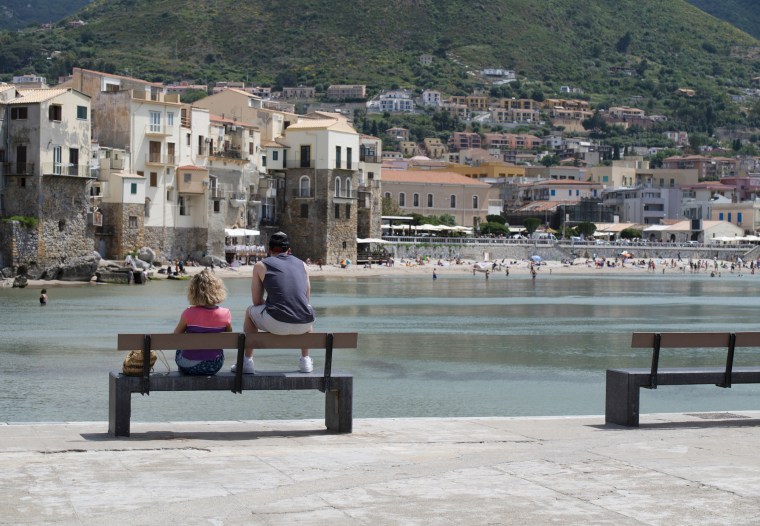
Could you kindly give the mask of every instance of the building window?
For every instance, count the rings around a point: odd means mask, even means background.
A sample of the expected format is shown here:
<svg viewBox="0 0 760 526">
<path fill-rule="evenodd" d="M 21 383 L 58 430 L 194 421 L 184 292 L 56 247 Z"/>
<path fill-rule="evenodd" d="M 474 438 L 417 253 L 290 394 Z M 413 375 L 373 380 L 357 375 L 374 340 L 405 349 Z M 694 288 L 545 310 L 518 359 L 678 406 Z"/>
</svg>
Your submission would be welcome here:
<svg viewBox="0 0 760 526">
<path fill-rule="evenodd" d="M 75 176 L 79 175 L 79 150 L 76 148 L 69 148 L 69 175 L 73 175 Z"/>
<path fill-rule="evenodd" d="M 11 120 L 26 120 L 28 117 L 28 107 L 11 107 Z"/>
<path fill-rule="evenodd" d="M 264 154 L 264 156 L 262 156 L 262 166 L 265 167 L 267 166 L 267 158 Z"/>
<path fill-rule="evenodd" d="M 311 197 L 310 193 L 310 178 L 307 176 L 302 176 L 299 180 L 299 197 L 306 198 Z"/>
<path fill-rule="evenodd" d="M 386 198 L 384 199 L 391 199 L 391 194 L 390 192 L 386 192 L 384 197 Z"/>
<path fill-rule="evenodd" d="M 300 168 L 307 168 L 311 167 L 311 145 L 302 145 L 300 148 Z"/>
<path fill-rule="evenodd" d="M 62 106 L 53 104 L 49 106 L 49 121 L 62 121 Z"/>
<path fill-rule="evenodd" d="M 418 207 L 420 206 L 419 199 L 419 195 L 418 193 L 414 193 L 413 196 L 413 207 Z"/>
<path fill-rule="evenodd" d="M 732 222 L 732 214 L 730 211 L 727 215 L 727 220 L 728 222 Z"/>
<path fill-rule="evenodd" d="M 276 151 L 272 151 L 272 160 L 274 161 L 278 161 L 278 156 L 279 152 L 275 150 Z"/>
<path fill-rule="evenodd" d="M 550 191 L 550 195 L 553 196 L 557 195 L 556 194 L 556 190 L 555 189 L 551 189 Z"/>
<path fill-rule="evenodd" d="M 249 155 L 253 155 L 254 153 L 254 144 L 253 142 L 249 142 L 249 146 L 248 151 L 249 151 Z"/>
<path fill-rule="evenodd" d="M 349 197 L 348 198 L 352 197 L 352 189 L 350 176 L 345 179 L 345 197 Z"/>
<path fill-rule="evenodd" d="M 334 181 L 334 197 L 340 197 L 341 189 L 341 182 L 339 177 L 336 177 Z"/>
<path fill-rule="evenodd" d="M 161 131 L 161 113 L 157 111 L 149 111 L 149 132 L 157 133 Z"/>
<path fill-rule="evenodd" d="M 191 133 L 187 133 L 186 136 L 186 144 L 187 146 L 191 146 Z"/>
<path fill-rule="evenodd" d="M 150 186 L 153 187 L 157 187 L 157 172 L 150 172 Z"/>
<path fill-rule="evenodd" d="M 477 195 L 476 195 L 472 197 L 472 206 L 474 210 L 480 209 L 479 208 L 479 199 Z"/>
<path fill-rule="evenodd" d="M 450 195 L 450 208 L 456 208 L 456 195 L 452 195 L 454 194 Z"/>
<path fill-rule="evenodd" d="M 88 119 L 88 108 L 85 106 L 77 106 L 77 119 L 84 120 Z"/>
<path fill-rule="evenodd" d="M 434 199 L 433 194 L 427 194 L 427 205 L 430 209 L 431 208 L 434 206 Z"/>
<path fill-rule="evenodd" d="M 221 208 L 219 200 L 214 200 L 213 203 L 213 212 L 215 213 L 219 213 Z"/>
<path fill-rule="evenodd" d="M 346 148 L 346 169 L 352 169 L 352 148 Z"/>
<path fill-rule="evenodd" d="M 350 204 L 346 204 L 345 207 L 345 215 L 346 219 L 349 219 L 351 216 L 351 206 Z"/>
<path fill-rule="evenodd" d="M 171 190 L 167 190 L 166 197 L 166 201 L 169 202 L 171 201 L 172 197 L 172 195 Z"/>
<path fill-rule="evenodd" d="M 337 204 L 335 204 L 334 207 L 334 215 L 335 219 L 339 219 L 340 217 L 340 206 Z"/>
<path fill-rule="evenodd" d="M 336 146 L 335 157 L 335 168 L 340 170 L 341 166 L 341 148 L 340 146 Z"/>
<path fill-rule="evenodd" d="M 186 202 L 185 197 L 183 196 L 179 196 L 178 200 L 179 210 L 179 216 L 183 216 L 187 215 Z"/>
<path fill-rule="evenodd" d="M 724 220 L 724 214 L 725 213 L 721 212 L 719 214 L 719 220 L 722 221 Z"/>
<path fill-rule="evenodd" d="M 132 195 L 136 195 L 137 193 L 137 183 L 131 183 L 130 186 L 130 192 Z"/>
<path fill-rule="evenodd" d="M 308 218 L 308 204 L 301 204 L 300 209 L 300 217 L 303 218 Z"/>
<path fill-rule="evenodd" d="M 167 112 L 167 126 L 173 126 L 174 124 L 174 113 L 172 112 Z"/>
<path fill-rule="evenodd" d="M 403 193 L 399 193 L 399 206 L 406 206 L 405 201 L 405 193 L 401 192 Z"/>
<path fill-rule="evenodd" d="M 192 174 L 190 173 L 183 173 L 183 179 L 184 183 L 191 183 L 192 179 Z"/>
<path fill-rule="evenodd" d="M 743 213 L 739 212 L 737 214 L 737 223 L 740 224 L 742 223 L 742 214 Z"/>
<path fill-rule="evenodd" d="M 128 219 L 128 227 L 131 228 L 138 228 L 138 220 L 137 216 L 129 216 Z"/>
</svg>

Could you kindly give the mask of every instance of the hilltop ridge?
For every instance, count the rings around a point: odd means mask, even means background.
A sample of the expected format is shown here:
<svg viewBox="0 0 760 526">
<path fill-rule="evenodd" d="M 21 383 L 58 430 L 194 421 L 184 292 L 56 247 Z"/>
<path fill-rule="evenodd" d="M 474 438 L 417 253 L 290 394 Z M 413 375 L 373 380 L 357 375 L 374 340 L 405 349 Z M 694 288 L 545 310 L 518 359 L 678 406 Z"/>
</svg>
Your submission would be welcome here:
<svg viewBox="0 0 760 526">
<path fill-rule="evenodd" d="M 620 0 L 612 7 L 608 0 L 590 0 L 581 5 L 571 0 L 548 0 L 540 4 L 523 0 L 483 0 L 476 4 L 461 1 L 391 0 L 380 3 L 361 0 L 257 0 L 243 3 L 230 0 L 96 0 L 76 14 L 87 23 L 82 27 L 59 26 L 49 31 L 31 30 L 0 36 L 0 75 L 32 69 L 51 78 L 68 73 L 73 65 L 127 74 L 157 81 L 192 79 L 207 81 L 226 79 L 280 85 L 361 82 L 371 86 L 405 85 L 465 93 L 473 82 L 466 72 L 485 67 L 509 67 L 528 78 L 546 82 L 575 83 L 592 92 L 604 87 L 637 91 L 628 80 L 610 82 L 610 68 L 634 69 L 651 82 L 713 87 L 725 83 L 737 85 L 759 74 L 760 42 L 681 0 L 659 2 L 652 0 Z M 422 67 L 417 59 L 424 52 L 435 56 L 433 66 Z"/>
</svg>

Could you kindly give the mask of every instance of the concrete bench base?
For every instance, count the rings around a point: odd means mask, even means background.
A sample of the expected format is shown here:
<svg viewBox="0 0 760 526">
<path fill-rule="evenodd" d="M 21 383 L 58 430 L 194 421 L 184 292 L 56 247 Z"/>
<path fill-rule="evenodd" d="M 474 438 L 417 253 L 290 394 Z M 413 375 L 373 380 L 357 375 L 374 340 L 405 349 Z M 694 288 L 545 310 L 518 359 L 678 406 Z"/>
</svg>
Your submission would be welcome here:
<svg viewBox="0 0 760 526">
<path fill-rule="evenodd" d="M 243 375 L 243 390 L 320 390 L 325 392 L 325 423 L 328 430 L 338 433 L 352 433 L 352 390 L 353 376 L 334 372 L 327 380 L 316 369 L 313 373 L 283 372 L 258 372 L 254 375 Z M 131 405 L 131 394 L 141 392 L 141 377 L 126 376 L 118 372 L 111 372 L 109 376 L 109 435 L 125 437 L 130 435 Z M 228 372 L 220 372 L 213 376 L 187 376 L 176 372 L 150 375 L 150 391 L 184 391 L 233 390 L 235 375 Z M 325 386 L 326 380 L 330 385 Z"/>
<path fill-rule="evenodd" d="M 639 427 L 639 412 L 640 388 L 650 386 L 651 369 L 645 368 L 631 368 L 629 369 L 608 369 L 606 373 L 606 392 L 605 419 L 606 423 L 617 424 L 630 427 Z M 721 384 L 726 377 L 726 368 L 711 367 L 709 368 L 662 368 L 657 371 L 657 386 L 678 385 Z M 760 383 L 760 367 L 734 367 L 731 374 L 731 383 L 735 384 L 748 383 Z"/>
</svg>

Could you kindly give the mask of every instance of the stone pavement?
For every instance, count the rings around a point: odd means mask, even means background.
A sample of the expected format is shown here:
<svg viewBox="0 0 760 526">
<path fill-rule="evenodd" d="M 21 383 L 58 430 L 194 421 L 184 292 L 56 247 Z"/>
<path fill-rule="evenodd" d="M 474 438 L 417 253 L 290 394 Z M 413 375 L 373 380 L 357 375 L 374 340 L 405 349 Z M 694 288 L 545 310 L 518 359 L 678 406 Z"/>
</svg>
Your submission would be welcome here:
<svg viewBox="0 0 760 526">
<path fill-rule="evenodd" d="M 355 419 L 353 435 L 327 435 L 320 420 L 288 421 L 133 423 L 131 438 L 114 439 L 106 435 L 107 423 L 31 424 L 0 424 L 0 524 L 102 525 L 106 524 L 263 525 L 490 524 L 600 524 L 629 525 L 760 524 L 760 412 L 642 415 L 642 427 L 630 429 L 604 424 L 603 417 L 396 419 Z"/>
</svg>

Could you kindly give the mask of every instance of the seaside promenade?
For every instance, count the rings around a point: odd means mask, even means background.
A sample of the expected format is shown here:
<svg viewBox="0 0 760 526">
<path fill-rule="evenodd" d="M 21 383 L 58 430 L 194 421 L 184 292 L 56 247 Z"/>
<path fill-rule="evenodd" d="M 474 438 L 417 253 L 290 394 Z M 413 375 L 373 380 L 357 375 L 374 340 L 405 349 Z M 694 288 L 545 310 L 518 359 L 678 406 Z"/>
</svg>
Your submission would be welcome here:
<svg viewBox="0 0 760 526">
<path fill-rule="evenodd" d="M 119 439 L 107 436 L 104 422 L 56 424 L 0 424 L 0 524 L 100 525 L 105 524 L 217 525 L 352 524 L 602 524 L 629 525 L 758 524 L 760 520 L 760 412 L 710 413 L 643 415 L 640 429 L 605 425 L 603 416 L 522 418 L 357 419 L 351 435 L 331 435 L 318 420 L 166 423 L 133 423 L 133 436 Z"/>
</svg>

